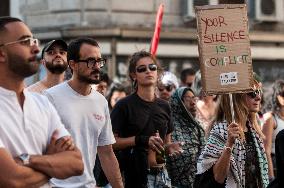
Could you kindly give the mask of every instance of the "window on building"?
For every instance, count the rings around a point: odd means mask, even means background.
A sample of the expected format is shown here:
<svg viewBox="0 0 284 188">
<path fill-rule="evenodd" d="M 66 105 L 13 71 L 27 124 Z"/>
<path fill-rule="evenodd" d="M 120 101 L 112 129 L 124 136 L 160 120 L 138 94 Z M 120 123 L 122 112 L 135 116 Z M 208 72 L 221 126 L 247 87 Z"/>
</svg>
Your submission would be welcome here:
<svg viewBox="0 0 284 188">
<path fill-rule="evenodd" d="M 246 0 L 219 0 L 219 3 L 222 4 L 242 4 L 246 3 Z"/>
</svg>

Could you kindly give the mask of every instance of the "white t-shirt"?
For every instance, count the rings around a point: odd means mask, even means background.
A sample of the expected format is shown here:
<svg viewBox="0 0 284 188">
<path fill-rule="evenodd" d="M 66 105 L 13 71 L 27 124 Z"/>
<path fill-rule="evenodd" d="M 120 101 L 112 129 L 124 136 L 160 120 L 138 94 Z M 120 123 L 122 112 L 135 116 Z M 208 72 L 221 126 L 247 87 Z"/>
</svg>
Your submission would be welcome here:
<svg viewBox="0 0 284 188">
<path fill-rule="evenodd" d="M 0 104 L 1 108 L 0 109 L 1 118 L 0 129 L 0 148 L 4 148 L 14 157 L 16 157 L 23 153 L 27 153 L 31 155 L 42 155 L 46 150 L 47 146 L 50 142 L 51 137 L 53 132 L 58 129 L 59 133 L 59 137 L 70 135 L 61 122 L 59 117 L 55 109 L 45 96 L 35 93 L 28 92 L 25 88 L 24 92 L 25 100 L 22 109 L 19 103 L 15 92 L 4 88 L 0 87 L 0 98 L 1 96 Z"/>
<path fill-rule="evenodd" d="M 49 88 L 47 87 L 40 81 L 39 81 L 33 84 L 28 87 L 27 88 L 28 91 L 34 92 L 41 93 L 45 90 Z"/>
<path fill-rule="evenodd" d="M 94 90 L 87 96 L 82 96 L 71 88 L 67 82 L 64 82 L 45 91 L 44 93 L 54 105 L 60 116 L 64 125 L 71 134 L 78 148 L 81 150 L 84 163 L 84 173 L 80 176 L 76 176 L 63 180 L 51 179 L 52 183 L 57 187 L 64 187 L 69 188 L 76 187 L 95 187 L 96 183 L 93 174 L 93 169 L 95 162 L 97 151 L 97 146 L 109 145 L 115 143 L 115 139 L 112 130 L 108 107 L 106 99 L 101 94 Z"/>
</svg>

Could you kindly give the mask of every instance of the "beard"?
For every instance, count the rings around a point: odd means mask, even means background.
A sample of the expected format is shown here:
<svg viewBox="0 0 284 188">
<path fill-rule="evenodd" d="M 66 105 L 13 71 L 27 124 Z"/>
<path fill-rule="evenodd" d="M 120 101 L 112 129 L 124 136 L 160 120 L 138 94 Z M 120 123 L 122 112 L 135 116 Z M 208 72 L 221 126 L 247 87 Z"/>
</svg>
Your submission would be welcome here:
<svg viewBox="0 0 284 188">
<path fill-rule="evenodd" d="M 55 60 L 52 60 L 52 62 L 44 61 L 46 62 L 45 66 L 46 64 L 46 67 L 51 73 L 56 74 L 60 74 L 64 72 L 67 68 L 68 67 L 67 62 L 62 59 L 63 63 L 64 64 L 61 64 L 55 63 Z"/>
<path fill-rule="evenodd" d="M 101 74 L 100 70 L 95 70 L 91 72 L 90 75 L 90 76 L 85 75 L 78 73 L 78 80 L 84 83 L 91 84 L 99 84 L 100 82 L 100 74 Z M 91 78 L 92 77 L 89 77 L 93 75 L 98 75 L 95 79 Z"/>
<path fill-rule="evenodd" d="M 11 71 L 16 74 L 24 78 L 28 77 L 36 73 L 39 69 L 40 64 L 38 63 L 40 62 L 36 61 L 36 56 L 33 57 L 28 59 L 29 60 L 24 60 L 21 56 L 14 54 L 12 55 L 8 54 L 8 66 Z"/>
</svg>

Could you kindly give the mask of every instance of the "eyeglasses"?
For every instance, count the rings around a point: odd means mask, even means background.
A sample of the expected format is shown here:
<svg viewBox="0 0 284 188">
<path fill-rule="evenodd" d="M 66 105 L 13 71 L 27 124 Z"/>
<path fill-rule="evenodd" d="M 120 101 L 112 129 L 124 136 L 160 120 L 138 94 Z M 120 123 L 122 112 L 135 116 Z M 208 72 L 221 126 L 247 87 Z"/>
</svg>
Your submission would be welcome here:
<svg viewBox="0 0 284 188">
<path fill-rule="evenodd" d="M 0 44 L 0 47 L 5 46 L 11 45 L 14 44 L 19 43 L 26 46 L 30 46 L 31 47 L 35 45 L 35 46 L 39 46 L 39 40 L 31 37 L 29 37 L 27 38 L 11 42 L 10 42 L 4 44 Z"/>
<path fill-rule="evenodd" d="M 95 65 L 98 65 L 101 69 L 106 63 L 106 59 L 104 58 L 94 59 L 96 58 L 89 58 L 85 60 L 77 60 L 77 62 L 83 62 L 87 63 L 87 67 L 90 68 L 91 68 Z"/>
<path fill-rule="evenodd" d="M 164 86 L 158 86 L 158 90 L 161 92 L 165 90 L 169 92 L 171 92 L 172 91 L 174 87 L 171 85 L 168 85 Z"/>
<path fill-rule="evenodd" d="M 183 98 L 187 101 L 197 101 L 198 97 L 194 96 L 190 97 L 191 96 L 184 96 Z"/>
<path fill-rule="evenodd" d="M 141 65 L 137 67 L 136 70 L 138 73 L 142 73 L 147 71 L 147 66 L 145 65 Z M 148 64 L 148 69 L 151 71 L 156 71 L 157 69 L 157 65 L 155 64 Z"/>
<path fill-rule="evenodd" d="M 257 97 L 257 96 L 261 97 L 262 93 L 262 90 L 258 89 L 254 91 L 246 94 L 248 95 L 248 96 L 253 99 Z"/>
</svg>

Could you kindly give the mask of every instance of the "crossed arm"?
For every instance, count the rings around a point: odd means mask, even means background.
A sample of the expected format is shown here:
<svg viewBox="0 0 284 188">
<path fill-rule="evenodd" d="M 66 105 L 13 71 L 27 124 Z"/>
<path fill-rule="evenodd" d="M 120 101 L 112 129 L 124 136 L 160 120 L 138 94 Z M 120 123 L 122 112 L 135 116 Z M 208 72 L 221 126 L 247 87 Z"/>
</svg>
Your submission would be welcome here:
<svg viewBox="0 0 284 188">
<path fill-rule="evenodd" d="M 46 183 L 52 177 L 63 179 L 68 177 L 82 174 L 84 168 L 80 151 L 74 146 L 72 141 L 70 137 L 61 138 L 57 142 L 55 137 L 52 137 L 51 143 L 49 144 L 48 149 L 46 155 L 31 155 L 30 160 L 30 164 L 26 166 L 23 165 L 22 162 L 18 157 L 14 158 L 3 148 L 0 148 L 0 187 L 6 188 L 15 187 L 35 187 L 37 188 Z"/>
<path fill-rule="evenodd" d="M 30 163 L 28 166 L 35 170 L 42 172 L 46 174 L 50 177 L 58 178 L 59 179 L 63 179 L 67 178 L 71 176 L 82 175 L 84 167 L 81 154 L 78 148 L 73 144 L 73 140 L 70 136 L 66 136 L 57 140 L 56 131 L 55 131 L 51 139 L 51 142 L 48 147 L 45 155 L 32 155 L 30 158 Z"/>
<path fill-rule="evenodd" d="M 4 148 L 0 148 L 0 167 L 1 165 L 0 172 L 0 187 L 7 188 L 14 187 L 18 188 L 25 187 L 37 188 L 46 183 L 50 178 L 45 174 L 28 167 L 17 164 L 12 157 Z"/>
<path fill-rule="evenodd" d="M 65 151 L 48 155 L 32 155 L 30 158 L 30 162 L 29 167 L 30 167 L 35 170 L 42 172 L 46 174 L 50 177 L 58 178 L 59 179 L 64 179 L 73 176 L 81 175 L 83 172 L 84 167 L 82 161 L 80 151 L 76 148 L 72 151 Z"/>
</svg>

